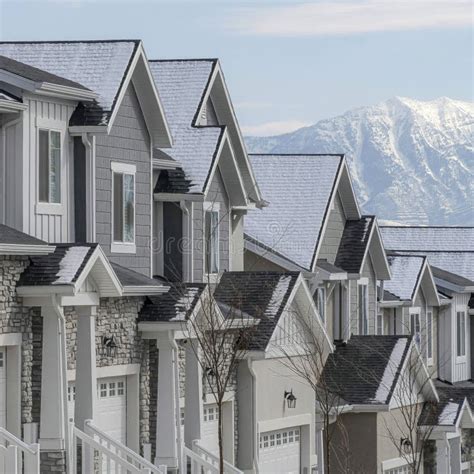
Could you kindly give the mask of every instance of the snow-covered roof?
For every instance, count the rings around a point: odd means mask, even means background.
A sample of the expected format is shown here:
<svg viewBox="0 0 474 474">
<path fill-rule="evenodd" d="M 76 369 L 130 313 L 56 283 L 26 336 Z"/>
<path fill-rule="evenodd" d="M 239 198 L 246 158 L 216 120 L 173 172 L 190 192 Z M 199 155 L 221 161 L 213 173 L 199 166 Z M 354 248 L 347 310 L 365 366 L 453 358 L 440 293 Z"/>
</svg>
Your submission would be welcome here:
<svg viewBox="0 0 474 474">
<path fill-rule="evenodd" d="M 474 227 L 421 227 L 381 226 L 381 231 L 385 248 L 389 251 L 402 252 L 406 254 L 426 255 L 431 265 L 468 279 L 474 282 Z"/>
<path fill-rule="evenodd" d="M 198 59 L 196 60 L 166 60 L 150 61 L 149 65 L 161 98 L 173 139 L 173 148 L 161 150 L 180 163 L 191 182 L 191 192 L 200 193 L 204 191 L 223 133 L 223 127 L 215 126 L 196 126 L 197 113 L 202 101 L 217 61 L 213 59 Z"/>
<path fill-rule="evenodd" d="M 103 121 L 107 122 L 117 98 L 122 82 L 131 62 L 132 57 L 141 42 L 137 40 L 109 40 L 107 41 L 64 41 L 42 42 L 0 42 L 0 54 L 10 58 L 82 85 L 98 94 L 97 105 Z"/>
<path fill-rule="evenodd" d="M 249 155 L 251 163 L 262 194 L 269 203 L 265 209 L 248 212 L 245 221 L 245 232 L 251 238 L 271 248 L 301 267 L 310 270 L 312 265 L 324 221 L 343 159 L 342 155 Z"/>
<path fill-rule="evenodd" d="M 415 296 L 414 292 L 421 277 L 421 272 L 426 258 L 422 256 L 396 255 L 390 255 L 388 258 L 391 274 L 391 279 L 384 282 L 384 290 L 385 290 L 396 296 L 401 300 L 412 300 Z"/>
</svg>

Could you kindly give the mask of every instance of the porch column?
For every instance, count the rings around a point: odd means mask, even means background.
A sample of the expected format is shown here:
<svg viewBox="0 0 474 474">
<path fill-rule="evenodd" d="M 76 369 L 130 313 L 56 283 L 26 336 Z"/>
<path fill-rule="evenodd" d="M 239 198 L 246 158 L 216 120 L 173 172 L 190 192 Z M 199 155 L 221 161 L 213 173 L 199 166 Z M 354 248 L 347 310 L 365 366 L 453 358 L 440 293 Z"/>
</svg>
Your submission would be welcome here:
<svg viewBox="0 0 474 474">
<path fill-rule="evenodd" d="M 203 393 L 202 384 L 202 369 L 197 356 L 199 348 L 195 340 L 189 339 L 186 345 L 185 382 L 185 409 L 184 432 L 184 438 L 185 444 L 188 448 L 192 448 L 193 441 L 201 439 L 201 432 L 203 417 L 203 410 L 202 397 Z"/>
<path fill-rule="evenodd" d="M 178 470 L 178 459 L 179 455 L 178 442 L 178 435 L 177 431 L 178 427 L 177 412 L 177 394 L 176 390 L 178 381 L 177 376 L 178 372 L 177 367 L 177 347 L 172 335 L 169 333 L 165 333 L 157 337 L 158 357 L 157 412 L 156 441 L 156 448 L 155 465 L 167 465 L 170 470 Z"/>
<path fill-rule="evenodd" d="M 65 392 L 64 394 L 65 383 L 63 375 L 65 371 L 63 364 L 64 353 L 61 338 L 66 336 L 62 334 L 64 326 L 60 320 L 62 308 L 51 306 L 42 306 L 41 311 L 43 319 L 42 364 L 40 422 L 40 442 L 42 450 L 64 450 L 66 433 L 65 426 L 66 421 Z"/>
<path fill-rule="evenodd" d="M 75 415 L 75 424 L 79 429 L 84 430 L 84 422 L 89 419 L 94 420 L 97 395 L 96 378 L 96 352 L 95 329 L 95 323 L 97 308 L 94 306 L 77 306 L 76 311 L 78 316 L 77 325 L 77 344 L 76 367 L 76 384 Z"/>
<path fill-rule="evenodd" d="M 448 441 L 444 438 L 436 440 L 436 464 L 437 472 L 444 472 L 448 473 L 450 469 L 449 466 L 449 450 Z"/>
</svg>

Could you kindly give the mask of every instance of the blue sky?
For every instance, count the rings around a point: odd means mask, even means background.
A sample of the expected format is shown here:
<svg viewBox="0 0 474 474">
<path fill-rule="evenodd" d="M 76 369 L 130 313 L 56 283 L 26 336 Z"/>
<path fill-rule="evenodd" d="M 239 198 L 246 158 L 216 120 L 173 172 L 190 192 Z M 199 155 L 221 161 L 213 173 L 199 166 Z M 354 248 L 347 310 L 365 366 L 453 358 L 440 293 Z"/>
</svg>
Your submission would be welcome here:
<svg viewBox="0 0 474 474">
<path fill-rule="evenodd" d="M 442 96 L 473 101 L 473 54 L 472 9 L 470 0 L 323 0 L 310 2 L 280 1 L 237 2 L 230 0 L 199 1 L 121 0 L 0 0 L 0 36 L 1 40 L 129 38 L 143 38 L 148 58 L 201 57 L 220 57 L 241 126 L 246 134 L 272 134 L 286 131 L 339 114 L 352 107 L 373 104 L 396 95 L 428 100 Z"/>
</svg>

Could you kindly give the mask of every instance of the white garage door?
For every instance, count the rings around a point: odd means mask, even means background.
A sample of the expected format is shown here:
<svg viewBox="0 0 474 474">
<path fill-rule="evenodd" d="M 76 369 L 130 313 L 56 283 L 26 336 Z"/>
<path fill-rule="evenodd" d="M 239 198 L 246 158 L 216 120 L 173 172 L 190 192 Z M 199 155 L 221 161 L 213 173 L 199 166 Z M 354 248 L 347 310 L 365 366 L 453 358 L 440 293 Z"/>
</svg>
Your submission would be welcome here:
<svg viewBox="0 0 474 474">
<path fill-rule="evenodd" d="M 99 428 L 112 438 L 126 445 L 126 377 L 111 377 L 97 380 L 98 394 L 96 423 Z"/>
<path fill-rule="evenodd" d="M 300 431 L 299 427 L 288 428 L 288 429 L 265 432 L 260 434 L 259 449 L 259 472 L 263 474 L 300 474 Z"/>
<path fill-rule="evenodd" d="M 211 404 L 203 406 L 203 417 L 202 436 L 200 444 L 202 445 L 202 447 L 213 453 L 218 453 L 218 411 L 217 404 Z"/>
<path fill-rule="evenodd" d="M 6 427 L 6 352 L 5 348 L 0 348 L 0 427 Z"/>
</svg>

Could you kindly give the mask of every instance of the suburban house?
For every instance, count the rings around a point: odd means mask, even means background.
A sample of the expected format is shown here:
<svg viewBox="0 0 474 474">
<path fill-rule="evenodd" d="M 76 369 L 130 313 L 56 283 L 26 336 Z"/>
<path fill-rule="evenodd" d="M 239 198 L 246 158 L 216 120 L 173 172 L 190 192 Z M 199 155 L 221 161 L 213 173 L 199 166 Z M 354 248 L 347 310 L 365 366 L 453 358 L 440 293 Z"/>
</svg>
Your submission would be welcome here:
<svg viewBox="0 0 474 474">
<path fill-rule="evenodd" d="M 390 273 L 376 218 L 372 216 L 362 216 L 354 192 L 345 158 L 341 155 L 249 155 L 261 190 L 270 206 L 249 213 L 245 221 L 245 270 L 298 270 L 304 273 L 330 337 L 334 340 L 347 340 L 351 334 L 376 334 L 377 298 L 377 281 L 390 279 Z"/>
</svg>

